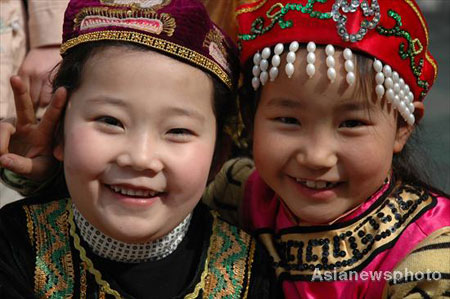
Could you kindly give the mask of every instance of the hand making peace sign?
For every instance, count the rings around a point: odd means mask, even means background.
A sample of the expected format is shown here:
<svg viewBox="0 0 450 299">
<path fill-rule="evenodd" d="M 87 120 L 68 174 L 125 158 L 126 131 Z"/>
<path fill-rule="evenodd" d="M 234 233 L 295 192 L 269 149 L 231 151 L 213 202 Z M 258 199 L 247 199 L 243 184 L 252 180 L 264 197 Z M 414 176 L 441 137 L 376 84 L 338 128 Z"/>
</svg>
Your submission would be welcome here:
<svg viewBox="0 0 450 299">
<path fill-rule="evenodd" d="M 53 95 L 51 102 L 41 120 L 39 122 L 36 118 L 30 93 L 23 80 L 18 76 L 13 76 L 10 81 L 13 90 L 16 109 L 16 114 L 15 125 L 13 120 L 4 120 L 0 122 L 0 166 L 7 169 L 36 181 L 44 180 L 53 172 L 57 162 L 52 153 L 54 133 L 65 105 L 67 98 L 67 92 L 65 88 L 61 87 L 57 89 Z"/>
</svg>

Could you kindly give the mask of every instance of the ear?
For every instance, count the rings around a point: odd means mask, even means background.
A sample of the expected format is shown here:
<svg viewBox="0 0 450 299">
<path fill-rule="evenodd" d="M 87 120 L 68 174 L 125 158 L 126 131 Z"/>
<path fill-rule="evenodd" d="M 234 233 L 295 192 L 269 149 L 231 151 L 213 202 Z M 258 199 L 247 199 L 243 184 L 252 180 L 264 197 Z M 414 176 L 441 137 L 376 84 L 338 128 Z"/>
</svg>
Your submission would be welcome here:
<svg viewBox="0 0 450 299">
<path fill-rule="evenodd" d="M 414 129 L 414 126 L 411 126 L 406 123 L 407 122 L 401 121 L 397 129 L 394 145 L 394 153 L 398 153 L 402 151 L 403 148 L 410 136 Z M 415 107 L 414 114 L 416 118 L 416 123 L 423 117 L 424 111 L 424 106 L 422 102 L 417 101 L 413 103 L 414 107 Z"/>
<path fill-rule="evenodd" d="M 414 101 L 413 104 L 415 108 L 414 112 L 415 120 L 416 123 L 420 121 L 423 117 L 424 113 L 424 107 L 423 102 L 419 101 Z"/>
<path fill-rule="evenodd" d="M 64 154 L 64 148 L 63 141 L 61 141 L 54 147 L 53 152 L 54 157 L 58 160 L 58 161 L 63 162 Z"/>
</svg>

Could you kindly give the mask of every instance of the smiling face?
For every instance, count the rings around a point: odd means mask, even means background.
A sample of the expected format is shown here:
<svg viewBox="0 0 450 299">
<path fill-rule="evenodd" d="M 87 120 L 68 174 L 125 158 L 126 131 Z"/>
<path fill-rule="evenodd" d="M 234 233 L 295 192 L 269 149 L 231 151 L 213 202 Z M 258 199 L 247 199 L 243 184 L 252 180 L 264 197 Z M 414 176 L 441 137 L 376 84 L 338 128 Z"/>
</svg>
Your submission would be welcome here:
<svg viewBox="0 0 450 299">
<path fill-rule="evenodd" d="M 345 72 L 342 61 L 336 58 L 337 79 L 331 84 L 328 78 L 324 50 L 316 51 L 316 73 L 310 80 L 306 74 L 305 51 L 299 51 L 295 63 L 295 72 L 292 78 L 288 79 L 284 72 L 273 82 L 268 82 L 263 88 L 254 121 L 254 137 L 253 149 L 256 168 L 263 179 L 282 199 L 290 210 L 300 221 L 312 224 L 321 224 L 330 222 L 365 200 L 380 187 L 389 174 L 393 153 L 400 152 L 409 135 L 410 130 L 406 127 L 397 128 L 397 113 L 383 101 L 372 102 L 356 89 L 356 84 L 349 86 L 345 80 Z M 342 52 L 336 51 L 335 57 L 342 57 Z M 284 70 L 284 65 L 280 65 L 280 70 Z"/>
<path fill-rule="evenodd" d="M 213 82 L 203 71 L 155 52 L 132 50 L 120 47 L 111 47 L 92 57 L 86 62 L 80 87 L 71 95 L 67 108 L 64 123 L 64 143 L 55 148 L 55 156 L 64 161 L 64 169 L 69 191 L 75 205 L 87 220 L 104 233 L 121 241 L 135 243 L 157 239 L 168 233 L 191 212 L 200 199 L 206 184 L 214 149 L 216 134 L 216 121 L 213 110 Z"/>
</svg>

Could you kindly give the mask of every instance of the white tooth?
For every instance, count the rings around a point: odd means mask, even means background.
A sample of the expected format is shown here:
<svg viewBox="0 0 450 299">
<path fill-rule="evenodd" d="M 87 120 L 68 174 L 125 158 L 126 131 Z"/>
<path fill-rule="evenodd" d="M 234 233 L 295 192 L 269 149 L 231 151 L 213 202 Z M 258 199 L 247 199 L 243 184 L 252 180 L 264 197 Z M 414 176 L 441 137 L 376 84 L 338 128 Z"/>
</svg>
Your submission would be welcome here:
<svg viewBox="0 0 450 299">
<path fill-rule="evenodd" d="M 135 194 L 136 193 L 132 190 L 130 189 L 126 189 L 124 190 L 127 195 L 134 196 Z"/>
<path fill-rule="evenodd" d="M 318 189 L 322 189 L 326 187 L 326 182 L 322 181 L 318 181 L 317 183 L 316 181 L 316 188 Z"/>
<path fill-rule="evenodd" d="M 136 195 L 141 197 L 144 196 L 145 196 L 146 192 L 141 190 L 139 190 L 135 192 Z"/>
<path fill-rule="evenodd" d="M 315 182 L 311 181 L 306 181 L 306 186 L 310 188 L 315 188 L 316 185 Z"/>
</svg>

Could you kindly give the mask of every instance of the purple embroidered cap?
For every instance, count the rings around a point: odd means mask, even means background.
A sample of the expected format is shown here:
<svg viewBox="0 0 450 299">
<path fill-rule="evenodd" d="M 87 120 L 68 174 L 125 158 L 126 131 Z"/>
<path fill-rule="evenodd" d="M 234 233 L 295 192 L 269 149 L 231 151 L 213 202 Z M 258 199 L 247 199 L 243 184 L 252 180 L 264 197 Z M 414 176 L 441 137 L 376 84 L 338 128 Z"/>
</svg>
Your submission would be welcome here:
<svg viewBox="0 0 450 299">
<path fill-rule="evenodd" d="M 238 58 L 237 49 L 231 39 L 227 36 L 211 21 L 205 8 L 198 0 L 71 0 L 66 10 L 63 31 L 63 42 L 61 46 L 61 56 L 65 54 L 71 48 L 82 43 L 104 40 L 110 40 L 123 41 L 141 44 L 207 71 L 218 78 L 230 89 L 235 86 L 238 78 Z"/>
</svg>

